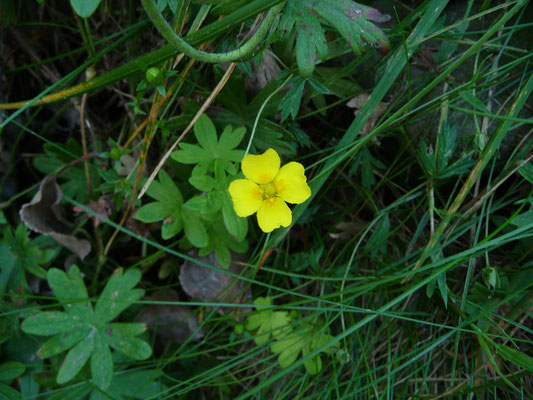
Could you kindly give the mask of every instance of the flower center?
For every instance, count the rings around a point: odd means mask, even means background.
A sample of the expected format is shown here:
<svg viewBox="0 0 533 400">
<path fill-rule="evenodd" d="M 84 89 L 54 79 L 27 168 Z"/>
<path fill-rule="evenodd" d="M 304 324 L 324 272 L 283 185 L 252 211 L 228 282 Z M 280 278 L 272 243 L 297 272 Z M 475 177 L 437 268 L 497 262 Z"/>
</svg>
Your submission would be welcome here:
<svg viewBox="0 0 533 400">
<path fill-rule="evenodd" d="M 267 199 L 277 197 L 277 192 L 275 184 L 271 181 L 270 183 L 262 185 L 259 186 L 261 187 L 263 194 L 263 199 Z"/>
</svg>

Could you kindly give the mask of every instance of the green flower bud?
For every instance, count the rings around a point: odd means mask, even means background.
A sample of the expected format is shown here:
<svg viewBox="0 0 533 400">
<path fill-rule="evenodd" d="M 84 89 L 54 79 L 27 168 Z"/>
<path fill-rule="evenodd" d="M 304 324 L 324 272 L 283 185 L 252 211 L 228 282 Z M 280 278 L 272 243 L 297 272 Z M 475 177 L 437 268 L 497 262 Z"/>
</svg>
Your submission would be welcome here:
<svg viewBox="0 0 533 400">
<path fill-rule="evenodd" d="M 163 75 L 161 71 L 157 68 L 155 67 L 150 67 L 146 72 L 146 80 L 152 84 L 157 86 L 162 84 L 163 82 Z"/>
</svg>

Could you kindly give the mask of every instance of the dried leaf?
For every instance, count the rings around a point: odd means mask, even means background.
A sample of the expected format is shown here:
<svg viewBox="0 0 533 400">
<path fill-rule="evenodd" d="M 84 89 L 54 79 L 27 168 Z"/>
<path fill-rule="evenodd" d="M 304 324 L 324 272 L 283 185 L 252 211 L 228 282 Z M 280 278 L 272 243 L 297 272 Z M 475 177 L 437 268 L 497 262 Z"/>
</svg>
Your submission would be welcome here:
<svg viewBox="0 0 533 400">
<path fill-rule="evenodd" d="M 72 229 L 66 224 L 61 216 L 61 208 L 59 204 L 63 194 L 54 176 L 46 176 L 41 183 L 38 191 L 30 202 L 23 205 L 20 211 L 20 215 L 22 220 L 28 227 L 32 231 L 50 236 L 74 253 L 82 260 L 90 252 L 91 248 L 90 242 L 84 239 L 79 239 L 72 235 Z"/>
<path fill-rule="evenodd" d="M 111 213 L 114 207 L 114 203 L 112 199 L 111 195 L 105 195 L 100 197 L 97 201 L 90 202 L 87 207 L 102 217 L 107 219 Z M 89 214 L 85 214 L 89 217 L 94 218 L 94 226 L 97 227 L 100 225 L 101 221 L 99 218 Z M 74 207 L 74 212 L 84 212 L 80 207 Z"/>
<path fill-rule="evenodd" d="M 380 102 L 377 106 L 372 113 L 370 117 L 364 125 L 360 133 L 364 136 L 371 132 L 380 116 L 386 111 L 388 107 L 388 103 Z M 362 93 L 349 100 L 346 105 L 351 108 L 355 108 L 354 115 L 357 116 L 361 109 L 366 103 L 370 97 L 370 95 L 366 93 Z"/>
<path fill-rule="evenodd" d="M 204 332 L 198 329 L 198 320 L 192 313 L 189 307 L 183 305 L 155 304 L 141 310 L 137 316 L 135 321 L 144 323 L 159 336 L 179 344 L 183 343 L 194 334 L 193 339 L 199 340 L 204 336 Z M 161 302 L 179 302 L 178 293 L 168 288 L 168 290 L 154 292 L 150 300 Z"/>
<path fill-rule="evenodd" d="M 236 278 L 220 270 L 215 270 L 187 260 L 181 268 L 180 275 L 180 282 L 185 292 L 190 296 L 194 298 L 199 298 L 205 301 L 214 301 L 239 304 L 242 302 L 247 302 L 251 297 L 251 292 L 249 288 L 243 293 L 247 283 Z M 214 251 L 207 256 L 203 257 L 197 256 L 195 252 L 192 256 L 204 263 L 216 266 L 223 269 L 217 259 Z M 240 275 L 242 271 L 242 267 L 238 265 L 235 261 L 236 254 L 232 254 L 233 259 L 229 267 L 229 271 L 236 275 Z M 249 308 L 239 308 L 239 313 L 243 313 L 251 311 Z M 227 312 L 233 309 L 226 307 L 221 310 Z"/>
</svg>

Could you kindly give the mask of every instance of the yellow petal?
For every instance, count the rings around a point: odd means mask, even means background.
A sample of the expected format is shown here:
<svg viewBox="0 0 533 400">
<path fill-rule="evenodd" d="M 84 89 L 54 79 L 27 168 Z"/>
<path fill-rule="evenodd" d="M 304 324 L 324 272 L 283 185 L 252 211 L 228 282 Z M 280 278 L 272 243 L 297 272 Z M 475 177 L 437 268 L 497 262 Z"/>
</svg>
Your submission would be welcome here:
<svg viewBox="0 0 533 400">
<path fill-rule="evenodd" d="M 280 166 L 280 158 L 276 151 L 272 149 L 268 149 L 262 155 L 247 155 L 242 162 L 242 170 L 246 178 L 247 178 L 258 184 L 265 184 L 271 182 L 278 173 Z"/>
<path fill-rule="evenodd" d="M 274 182 L 278 196 L 287 202 L 295 204 L 300 204 L 307 200 L 311 195 L 311 191 L 307 183 L 304 168 L 301 163 L 291 162 L 282 167 L 274 180 Z"/>
<path fill-rule="evenodd" d="M 259 208 L 263 200 L 262 191 L 258 185 L 247 179 L 239 179 L 231 182 L 228 189 L 232 199 L 237 216 L 245 217 L 255 213 Z"/>
<path fill-rule="evenodd" d="M 259 226 L 264 232 L 270 232 L 282 226 L 287 227 L 292 223 L 292 212 L 285 202 L 280 197 L 272 197 L 274 198 L 269 198 L 263 201 L 257 212 L 257 218 Z"/>
</svg>

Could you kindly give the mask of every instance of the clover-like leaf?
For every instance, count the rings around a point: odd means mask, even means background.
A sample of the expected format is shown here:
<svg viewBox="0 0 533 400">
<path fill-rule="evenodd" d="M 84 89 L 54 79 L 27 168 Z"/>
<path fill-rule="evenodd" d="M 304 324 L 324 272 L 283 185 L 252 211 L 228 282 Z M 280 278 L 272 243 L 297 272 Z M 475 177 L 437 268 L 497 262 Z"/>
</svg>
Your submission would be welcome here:
<svg viewBox="0 0 533 400">
<path fill-rule="evenodd" d="M 270 308 L 263 308 L 263 307 L 273 305 L 270 297 L 265 298 L 259 297 L 254 302 L 257 312 L 247 318 L 247 322 L 246 329 L 251 331 L 258 329 L 254 340 L 257 345 L 261 345 L 267 342 L 271 336 L 275 338 L 287 333 L 291 328 L 289 324 L 291 319 L 287 311 L 275 311 Z"/>
<path fill-rule="evenodd" d="M 290 0 L 286 7 L 280 24 L 282 28 L 288 31 L 295 29 L 297 33 L 296 46 L 296 57 L 300 73 L 304 78 L 312 75 L 315 66 L 319 60 L 324 60 L 327 55 L 327 45 L 323 28 L 320 23 L 319 16 L 331 24 L 345 38 L 355 54 L 362 55 L 365 51 L 364 42 L 384 53 L 388 53 L 389 45 L 387 37 L 373 22 L 384 22 L 389 20 L 390 16 L 382 14 L 374 8 L 362 5 L 350 0 Z"/>
<path fill-rule="evenodd" d="M 183 198 L 178 188 L 171 178 L 164 170 L 160 170 L 158 177 L 159 181 L 153 181 L 150 185 L 146 193 L 157 201 L 143 205 L 137 212 L 135 218 L 146 223 L 156 222 L 164 220 L 161 230 L 162 239 L 170 239 L 181 231 L 183 225 L 182 220 L 182 214 Z"/>
<path fill-rule="evenodd" d="M 146 330 L 146 325 L 141 323 L 111 323 L 119 314 L 144 295 L 144 290 L 134 289 L 141 277 L 139 270 L 131 269 L 125 272 L 120 268 L 113 273 L 93 310 L 80 270 L 74 264 L 67 274 L 59 269 L 49 269 L 48 274 L 48 282 L 58 300 L 64 308 L 66 312 L 52 311 L 39 312 L 25 319 L 22 324 L 22 330 L 26 333 L 46 336 L 55 335 L 41 346 L 37 354 L 42 358 L 47 358 L 68 350 L 68 352 L 58 371 L 57 382 L 61 384 L 71 381 L 89 360 L 93 382 L 102 392 L 110 385 L 113 374 L 112 348 L 131 358 L 139 360 L 148 358 L 151 354 L 151 347 L 137 336 Z"/>
</svg>

